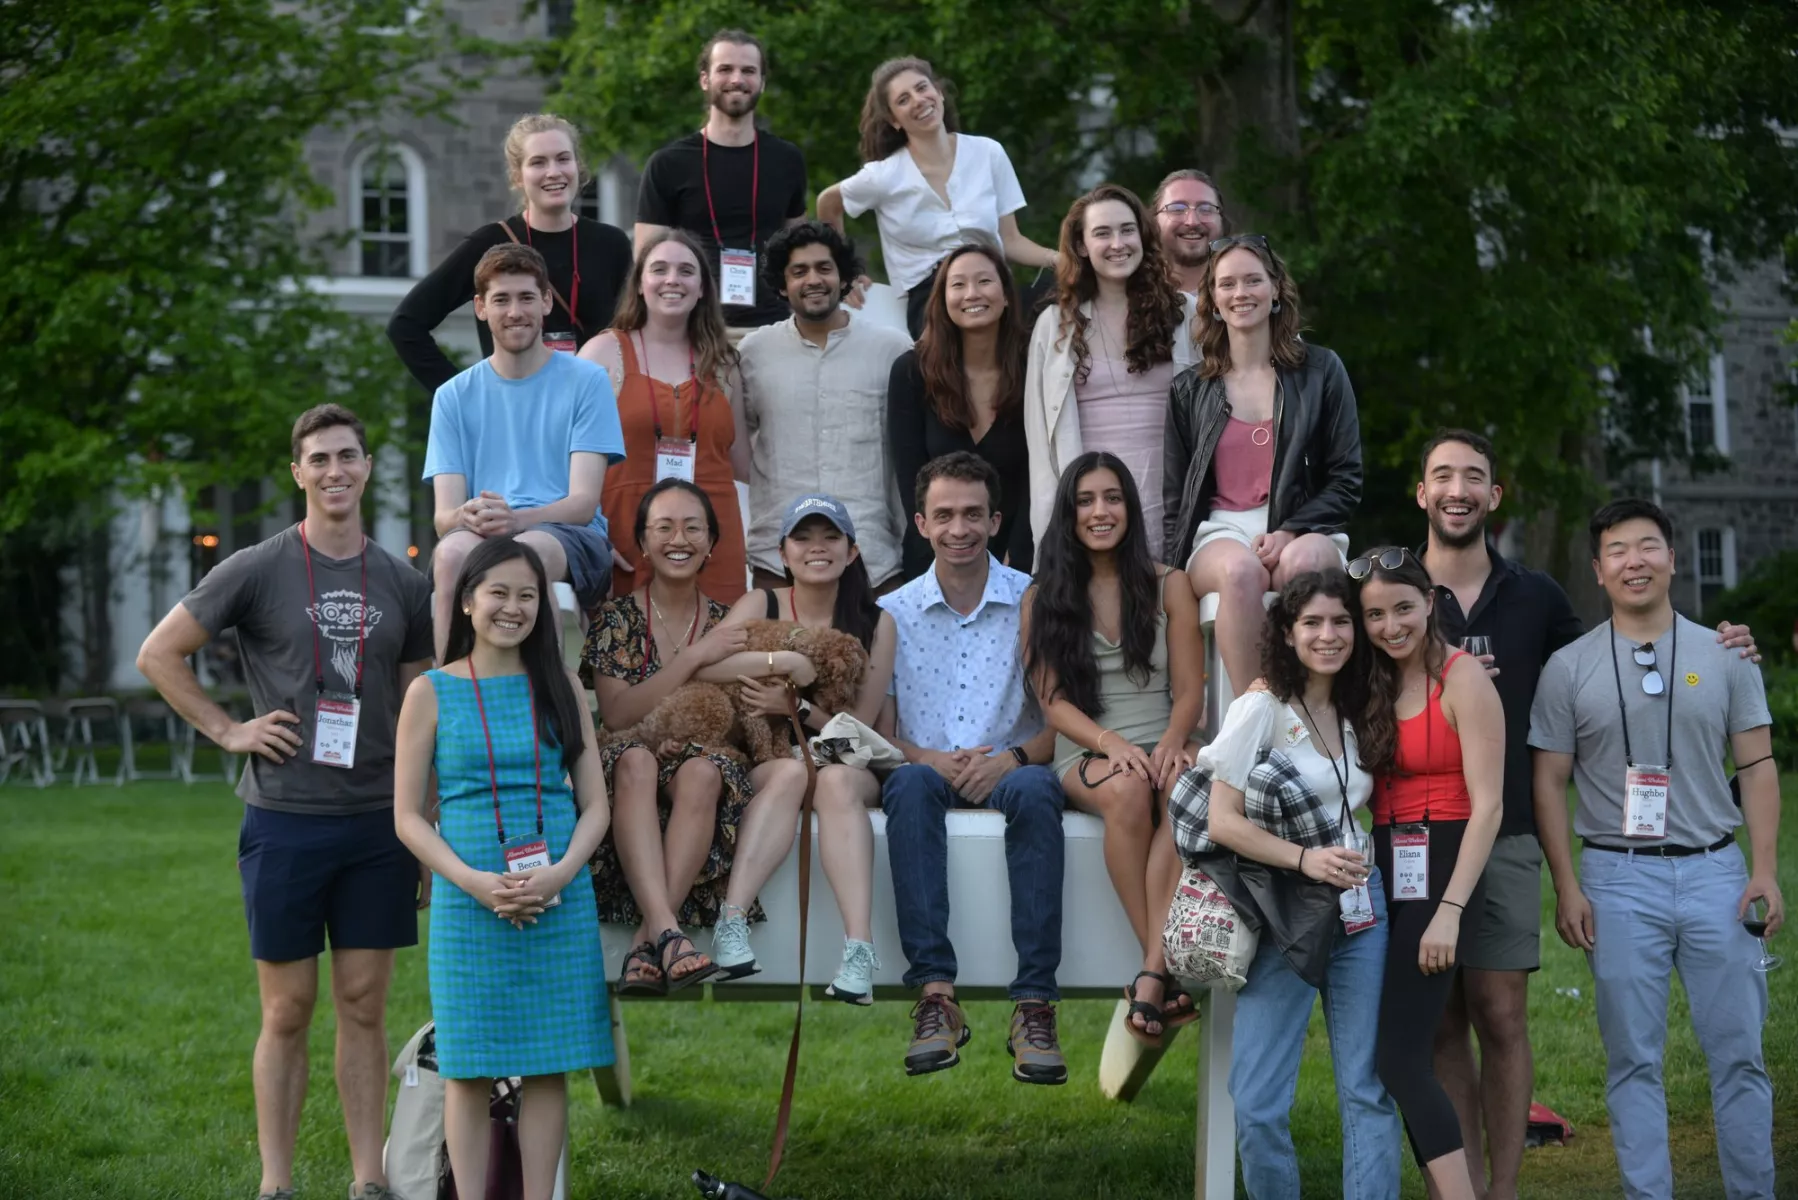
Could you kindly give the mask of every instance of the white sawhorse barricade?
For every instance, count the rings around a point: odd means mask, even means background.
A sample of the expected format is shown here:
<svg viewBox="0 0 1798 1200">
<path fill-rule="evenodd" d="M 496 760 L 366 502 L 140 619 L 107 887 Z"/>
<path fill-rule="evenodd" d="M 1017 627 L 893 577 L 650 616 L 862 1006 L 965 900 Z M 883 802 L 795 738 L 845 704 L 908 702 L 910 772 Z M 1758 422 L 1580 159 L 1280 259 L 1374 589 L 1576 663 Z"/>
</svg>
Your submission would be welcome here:
<svg viewBox="0 0 1798 1200">
<path fill-rule="evenodd" d="M 1009 934 L 1009 899 L 1001 814 L 982 810 L 958 810 L 948 814 L 949 844 L 950 933 L 960 966 L 957 993 L 969 999 L 1003 998 L 1017 965 Z M 1064 882 L 1063 959 L 1056 979 L 1065 998 L 1114 998 L 1140 967 L 1139 946 L 1110 885 L 1102 857 L 1102 821 L 1090 815 L 1068 811 L 1063 818 L 1067 841 Z M 796 856 L 790 856 L 759 896 L 769 920 L 754 932 L 760 973 L 748 979 L 716 986 L 711 993 L 719 1001 L 773 1001 L 793 998 L 803 983 L 816 1000 L 839 962 L 844 934 L 831 892 L 820 875 L 814 874 L 806 954 L 807 980 L 798 972 L 798 889 Z M 1234 1111 L 1228 1088 L 1235 995 L 1213 988 L 1200 994 L 1195 1180 L 1195 1200 L 1230 1200 L 1234 1195 Z M 875 999 L 909 999 L 915 994 L 905 988 L 882 813 L 871 813 L 876 845 L 873 926 L 883 965 L 875 977 Z M 1098 1080 L 1105 1095 L 1126 1102 L 1134 1098 L 1165 1052 L 1149 1049 L 1128 1035 L 1124 1022 L 1127 1005 L 1120 998 L 1103 1049 Z M 1234 694 L 1211 640 L 1217 597 L 1207 595 L 1200 606 L 1207 647 L 1208 729 L 1217 729 Z M 628 1046 L 618 998 L 611 1000 L 617 1065 L 593 1072 L 603 1100 L 612 1105 L 629 1105 L 631 1092 Z M 617 978 L 633 929 L 608 925 L 603 936 L 607 979 Z M 563 584 L 556 585 L 566 621 L 572 625 L 572 597 Z M 579 645 L 579 633 L 565 625 L 565 647 Z M 698 999 L 700 988 L 678 995 L 681 999 Z"/>
</svg>

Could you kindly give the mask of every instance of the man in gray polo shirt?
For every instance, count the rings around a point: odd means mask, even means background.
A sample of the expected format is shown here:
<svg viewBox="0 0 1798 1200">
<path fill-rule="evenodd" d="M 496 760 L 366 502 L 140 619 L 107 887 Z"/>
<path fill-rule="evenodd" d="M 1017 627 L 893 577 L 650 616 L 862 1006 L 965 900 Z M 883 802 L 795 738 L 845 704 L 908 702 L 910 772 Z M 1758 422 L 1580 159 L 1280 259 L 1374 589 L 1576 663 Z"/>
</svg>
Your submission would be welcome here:
<svg viewBox="0 0 1798 1200">
<path fill-rule="evenodd" d="M 1777 769 L 1771 760 L 1770 719 L 1759 669 L 1716 641 L 1713 632 L 1675 614 L 1668 595 L 1674 569 L 1670 521 L 1657 506 L 1633 498 L 1604 506 L 1589 523 L 1595 573 L 1612 602 L 1613 618 L 1555 653 L 1541 675 L 1530 718 L 1538 833 L 1558 896 L 1556 927 L 1566 944 L 1585 950 L 1594 976 L 1599 1026 L 1607 1057 L 1607 1108 L 1625 1193 L 1631 1200 L 1671 1200 L 1673 1186 L 1662 1070 L 1670 978 L 1677 970 L 1689 998 L 1692 1024 L 1709 1065 L 1718 1151 L 1726 1194 L 1732 1198 L 1773 1198 L 1772 1085 L 1764 1065 L 1761 1034 L 1769 1006 L 1765 976 L 1756 972 L 1757 944 L 1740 923 L 1751 902 L 1765 905 L 1769 936 L 1783 923 L 1783 900 L 1775 878 L 1779 797 Z M 1573 823 L 1584 847 L 1576 877 L 1567 829 L 1566 788 L 1571 776 L 1579 795 Z M 1738 763 L 1739 810 L 1723 765 L 1726 752 Z M 1746 823 L 1754 867 L 1751 875 L 1734 833 Z"/>
</svg>

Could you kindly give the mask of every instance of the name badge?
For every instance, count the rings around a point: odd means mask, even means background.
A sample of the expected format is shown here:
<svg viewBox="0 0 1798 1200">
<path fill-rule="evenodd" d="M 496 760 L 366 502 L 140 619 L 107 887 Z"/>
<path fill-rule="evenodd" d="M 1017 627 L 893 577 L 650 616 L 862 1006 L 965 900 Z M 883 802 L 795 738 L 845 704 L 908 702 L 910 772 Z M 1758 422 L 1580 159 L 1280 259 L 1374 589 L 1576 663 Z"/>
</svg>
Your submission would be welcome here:
<svg viewBox="0 0 1798 1200">
<path fill-rule="evenodd" d="M 311 760 L 318 764 L 347 769 L 354 767 L 361 700 L 351 694 L 327 693 L 318 697 L 315 713 L 315 733 Z"/>
<path fill-rule="evenodd" d="M 1339 897 L 1340 917 L 1346 932 L 1351 935 L 1373 927 L 1378 922 L 1371 903 L 1371 895 L 1366 884 L 1362 883 L 1342 892 Z"/>
<path fill-rule="evenodd" d="M 508 873 L 519 873 L 547 868 L 551 865 L 546 840 L 534 837 L 529 839 L 520 839 L 507 843 L 503 848 Z M 546 907 L 554 907 L 560 903 L 559 895 L 546 898 Z"/>
<path fill-rule="evenodd" d="M 542 335 L 543 344 L 552 350 L 572 354 L 576 353 L 579 347 L 575 334 L 571 332 L 551 332 L 547 330 Z"/>
<path fill-rule="evenodd" d="M 753 250 L 720 249 L 720 281 L 721 303 L 725 305 L 753 306 L 755 302 L 756 272 L 756 256 Z"/>
<path fill-rule="evenodd" d="M 1668 767 L 1659 765 L 1630 766 L 1626 773 L 1626 787 L 1622 835 L 1628 838 L 1661 839 L 1666 838 L 1670 775 Z"/>
<path fill-rule="evenodd" d="M 694 482 L 695 448 L 693 441 L 663 438 L 656 441 L 656 482 L 671 478 L 690 483 Z"/>
<path fill-rule="evenodd" d="M 1427 900 L 1429 896 L 1429 829 L 1427 825 L 1395 826 L 1391 838 L 1394 877 L 1393 900 Z"/>
</svg>

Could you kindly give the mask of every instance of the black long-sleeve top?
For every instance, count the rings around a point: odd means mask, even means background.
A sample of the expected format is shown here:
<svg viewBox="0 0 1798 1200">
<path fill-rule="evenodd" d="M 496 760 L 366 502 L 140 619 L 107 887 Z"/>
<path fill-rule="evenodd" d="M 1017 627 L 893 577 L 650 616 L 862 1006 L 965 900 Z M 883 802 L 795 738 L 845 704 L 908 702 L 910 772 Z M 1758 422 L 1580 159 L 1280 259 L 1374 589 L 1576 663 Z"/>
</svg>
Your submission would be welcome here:
<svg viewBox="0 0 1798 1200">
<path fill-rule="evenodd" d="M 1032 571 L 1033 541 L 1029 518 L 1029 459 L 1021 410 L 997 421 L 977 443 L 966 430 L 949 427 L 939 419 L 929 401 L 915 351 L 908 351 L 893 362 L 887 397 L 887 423 L 890 451 L 901 497 L 908 513 L 917 516 L 915 485 L 918 473 L 929 460 L 954 451 L 971 451 L 991 464 L 1001 477 L 1000 530 L 991 548 L 994 555 L 1011 567 L 1027 574 Z M 908 582 L 928 570 L 934 558 L 930 545 L 917 531 L 914 521 L 907 521 L 903 552 L 903 575 Z"/>
<path fill-rule="evenodd" d="M 609 327 L 632 265 L 630 238 L 619 228 L 587 218 L 577 218 L 575 229 L 555 232 L 527 229 L 522 213 L 504 220 L 519 241 L 532 246 L 544 256 L 552 287 L 560 293 L 545 324 L 545 334 L 573 333 L 577 346 Z M 417 283 L 397 308 L 387 326 L 388 337 L 411 374 L 431 393 L 458 373 L 458 368 L 433 338 L 433 331 L 452 313 L 474 298 L 474 269 L 485 251 L 511 241 L 499 222 L 488 222 L 471 232 L 429 275 Z M 483 357 L 492 354 L 491 334 L 485 324 L 476 322 Z M 578 241 L 581 276 L 578 299 L 573 294 L 574 247 Z M 576 303 L 578 321 L 571 317 L 564 301 Z"/>
</svg>

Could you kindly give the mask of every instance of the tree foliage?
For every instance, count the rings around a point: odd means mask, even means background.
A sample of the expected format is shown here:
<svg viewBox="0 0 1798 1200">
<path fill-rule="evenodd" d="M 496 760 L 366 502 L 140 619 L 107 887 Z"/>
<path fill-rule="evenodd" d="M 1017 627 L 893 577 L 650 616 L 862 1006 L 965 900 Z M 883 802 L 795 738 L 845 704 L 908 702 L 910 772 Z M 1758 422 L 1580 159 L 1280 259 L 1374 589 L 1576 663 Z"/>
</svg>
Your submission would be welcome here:
<svg viewBox="0 0 1798 1200">
<path fill-rule="evenodd" d="M 1230 216 L 1268 231 L 1300 280 L 1311 337 L 1340 351 L 1357 385 L 1371 470 L 1362 531 L 1415 535 L 1415 510 L 1403 514 L 1413 449 L 1439 423 L 1487 429 L 1498 439 L 1517 508 L 1584 503 L 1597 471 L 1648 455 L 1683 457 L 1676 386 L 1707 356 L 1720 326 L 1713 285 L 1735 263 L 1764 259 L 1798 229 L 1798 152 L 1778 131 L 1798 128 L 1798 7 L 1745 0 L 1503 0 L 1455 5 L 1429 0 L 894 0 L 877 6 L 848 1 L 703 0 L 631 6 L 581 0 L 559 103 L 609 148 L 639 159 L 702 118 L 694 55 L 708 34 L 729 24 L 754 30 L 770 44 L 769 126 L 806 149 L 815 188 L 854 171 L 857 117 L 871 67 L 897 53 L 927 56 L 957 84 L 963 126 L 1007 145 L 1031 202 L 1021 224 L 1045 240 L 1080 189 L 1107 177 L 1147 193 L 1168 168 L 1197 165 L 1222 176 Z"/>
<path fill-rule="evenodd" d="M 326 272 L 322 246 L 300 234 L 307 214 L 333 203 L 306 167 L 303 140 L 315 128 L 436 103 L 441 84 L 418 83 L 418 69 L 445 55 L 437 24 L 400 0 L 170 0 L 0 4 L 0 345 L 0 535 L 25 538 L 32 523 L 104 496 L 110 488 L 177 484 L 188 489 L 264 477 L 298 410 L 330 398 L 356 405 L 374 429 L 403 392 L 379 333 L 296 283 Z"/>
</svg>

